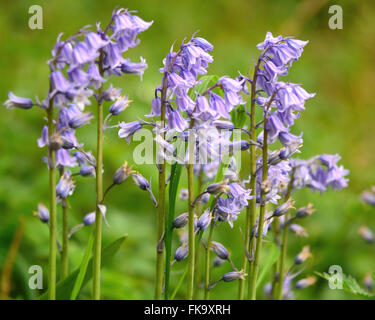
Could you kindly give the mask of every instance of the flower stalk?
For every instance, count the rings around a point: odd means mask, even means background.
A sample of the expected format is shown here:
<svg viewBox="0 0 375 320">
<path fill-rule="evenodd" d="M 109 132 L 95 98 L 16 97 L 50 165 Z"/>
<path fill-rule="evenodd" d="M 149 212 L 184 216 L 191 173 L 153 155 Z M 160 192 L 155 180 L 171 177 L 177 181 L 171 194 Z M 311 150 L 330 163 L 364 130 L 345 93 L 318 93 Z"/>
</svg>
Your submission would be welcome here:
<svg viewBox="0 0 375 320">
<path fill-rule="evenodd" d="M 101 259 L 102 231 L 102 219 L 103 217 L 100 209 L 98 205 L 102 204 L 103 200 L 103 174 L 102 170 L 103 164 L 103 106 L 101 97 L 103 89 L 103 85 L 101 85 L 98 90 L 97 120 L 97 139 L 96 172 L 96 198 L 95 221 L 95 234 L 93 258 L 93 289 L 92 296 L 93 300 L 100 300 L 100 281 Z M 99 68 L 100 74 L 103 74 L 103 62 L 102 64 L 103 57 L 102 50 L 99 59 Z"/>
<path fill-rule="evenodd" d="M 50 232 L 49 247 L 49 281 L 48 296 L 49 300 L 56 300 L 56 259 L 57 245 L 56 241 L 57 233 L 57 225 L 56 186 L 56 180 L 55 155 L 55 151 L 50 148 L 49 149 L 48 163 L 49 167 L 49 183 L 50 205 L 50 209 L 49 228 Z M 48 124 L 49 140 L 54 130 L 54 121 L 53 98 L 50 98 L 48 110 L 47 109 Z"/>
<path fill-rule="evenodd" d="M 62 203 L 62 245 L 61 266 L 61 278 L 64 279 L 67 277 L 68 273 L 68 253 L 69 241 L 68 235 L 69 237 L 68 220 L 68 213 L 69 205 L 67 199 L 64 199 Z"/>
<path fill-rule="evenodd" d="M 158 184 L 159 182 L 158 203 L 157 232 L 157 240 L 158 242 L 156 256 L 156 275 L 155 296 L 155 300 L 161 300 L 163 281 L 164 266 L 163 263 L 163 240 L 165 221 L 165 196 L 166 182 L 165 175 L 166 165 L 164 159 L 161 159 L 161 162 L 159 166 L 159 177 Z M 167 85 L 167 76 L 165 73 L 163 77 L 161 96 L 161 105 L 160 114 L 161 128 L 163 129 L 165 126 L 166 112 L 166 105 L 165 105 Z M 165 137 L 165 131 L 161 130 L 161 135 L 164 140 Z"/>
<path fill-rule="evenodd" d="M 209 234 L 207 240 L 206 250 L 205 257 L 206 262 L 205 267 L 205 291 L 204 298 L 205 300 L 209 300 L 210 296 L 210 290 L 209 292 L 210 282 L 210 249 L 212 241 L 213 232 L 214 228 L 214 220 L 212 220 L 210 226 Z"/>
<path fill-rule="evenodd" d="M 289 222 L 288 224 L 289 213 L 286 213 L 284 219 L 283 232 L 282 237 L 281 250 L 281 254 L 279 262 L 278 280 L 276 284 L 276 289 L 275 287 L 276 294 L 275 298 L 281 301 L 283 294 L 284 273 L 287 250 L 288 232 Z M 293 188 L 295 172 L 295 169 L 293 169 L 291 174 L 291 178 L 289 183 L 288 186 L 286 194 L 284 198 L 284 202 L 287 202 L 289 199 Z"/>
</svg>

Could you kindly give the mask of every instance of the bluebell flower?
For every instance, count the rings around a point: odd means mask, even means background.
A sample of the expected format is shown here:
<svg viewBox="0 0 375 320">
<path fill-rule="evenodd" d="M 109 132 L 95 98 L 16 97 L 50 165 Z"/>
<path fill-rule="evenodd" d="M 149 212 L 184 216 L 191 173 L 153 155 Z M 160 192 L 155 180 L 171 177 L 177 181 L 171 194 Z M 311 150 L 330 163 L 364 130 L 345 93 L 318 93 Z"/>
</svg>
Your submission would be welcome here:
<svg viewBox="0 0 375 320">
<path fill-rule="evenodd" d="M 118 99 L 121 95 L 122 89 L 113 87 L 113 86 L 114 85 L 110 84 L 109 88 L 103 91 L 101 98 L 106 101 L 114 101 Z"/>
<path fill-rule="evenodd" d="M 310 251 L 310 245 L 309 247 L 308 245 L 303 247 L 301 252 L 296 255 L 294 262 L 296 265 L 302 264 L 308 259 L 312 257 L 312 255 Z"/>
<path fill-rule="evenodd" d="M 192 41 L 193 43 L 201 48 L 205 51 L 212 51 L 214 47 L 212 47 L 214 46 L 205 39 L 200 37 L 196 37 L 192 39 Z"/>
<path fill-rule="evenodd" d="M 63 199 L 69 197 L 67 196 L 72 195 L 72 194 L 75 188 L 74 182 L 72 179 L 71 172 L 67 170 L 66 170 L 61 177 L 56 187 L 56 194 L 59 198 Z"/>
<path fill-rule="evenodd" d="M 210 105 L 212 108 L 212 109 L 216 111 L 218 115 L 223 118 L 229 119 L 231 118 L 229 112 L 227 105 L 222 97 L 215 93 L 211 92 L 209 94 L 209 99 Z"/>
<path fill-rule="evenodd" d="M 99 52 L 95 50 L 92 50 L 86 42 L 78 42 L 74 47 L 72 55 L 73 59 L 73 65 L 77 66 L 81 66 L 87 63 L 93 62 L 99 55 Z"/>
<path fill-rule="evenodd" d="M 374 243 L 375 239 L 375 236 L 373 232 L 366 226 L 362 226 L 358 229 L 358 233 L 367 243 L 371 244 Z"/>
<path fill-rule="evenodd" d="M 129 105 L 132 101 L 133 100 L 129 100 L 127 95 L 123 96 L 121 96 L 113 103 L 109 109 L 109 112 L 113 115 L 118 115 L 124 111 Z"/>
<path fill-rule="evenodd" d="M 317 280 L 318 279 L 314 276 L 311 276 L 306 278 L 298 280 L 295 285 L 296 289 L 303 289 L 314 284 Z"/>
<path fill-rule="evenodd" d="M 100 74 L 98 67 L 95 63 L 93 63 L 89 65 L 87 70 L 89 82 L 89 85 L 94 87 L 95 89 L 99 89 L 99 88 L 106 80 Z"/>
<path fill-rule="evenodd" d="M 372 187 L 374 188 L 370 191 L 364 191 L 361 195 L 361 199 L 363 202 L 373 206 L 375 206 L 375 187 Z"/>
<path fill-rule="evenodd" d="M 107 45 L 109 41 L 105 39 L 103 39 L 103 37 L 97 33 L 93 32 L 90 32 L 85 35 L 85 41 L 88 46 L 90 50 L 94 52 L 102 48 Z"/>
<path fill-rule="evenodd" d="M 86 224 L 86 226 L 94 224 L 95 222 L 96 213 L 95 212 L 91 212 L 91 213 L 86 214 L 83 219 L 82 221 L 85 226 Z"/>
<path fill-rule="evenodd" d="M 57 70 L 58 71 L 54 71 L 50 74 L 50 78 L 52 89 L 52 90 L 63 93 L 69 92 L 72 88 L 72 86 L 70 82 L 66 80 L 66 79 L 62 73 L 61 71 Z"/>
<path fill-rule="evenodd" d="M 211 218 L 211 214 L 209 210 L 206 210 L 199 218 L 197 221 L 196 228 L 196 233 L 200 232 L 198 231 L 203 231 L 206 229 L 207 229 L 211 222 L 212 216 Z"/>
<path fill-rule="evenodd" d="M 177 262 L 184 260 L 188 255 L 188 247 L 187 243 L 183 243 L 180 247 L 179 246 L 175 252 L 174 257 L 174 258 Z"/>
<path fill-rule="evenodd" d="M 208 121 L 206 120 L 214 119 L 216 115 L 216 111 L 212 109 L 206 97 L 204 96 L 199 95 L 196 100 L 196 108 L 194 113 L 193 116 L 203 121 Z"/>
<path fill-rule="evenodd" d="M 188 128 L 188 124 L 186 120 L 182 117 L 178 110 L 176 110 L 172 108 L 168 108 L 168 127 L 169 129 L 173 129 L 179 132 L 181 132 Z"/>
<path fill-rule="evenodd" d="M 72 129 L 76 129 L 81 127 L 87 124 L 94 118 L 93 113 L 89 112 L 84 112 L 86 113 L 80 112 L 78 109 L 78 112 L 73 111 L 70 114 L 69 125 Z M 71 107 L 70 111 L 74 108 L 72 107 Z"/>
<path fill-rule="evenodd" d="M 121 71 L 126 74 L 134 74 L 139 75 L 141 81 L 142 79 L 142 77 L 145 70 L 148 66 L 145 59 L 141 57 L 140 58 L 140 62 L 138 63 L 131 62 L 130 59 L 126 59 L 121 65 Z"/>
<path fill-rule="evenodd" d="M 139 121 L 135 121 L 131 122 L 127 122 L 129 123 L 122 122 L 118 123 L 121 128 L 118 133 L 119 138 L 125 138 L 127 141 L 127 143 L 130 143 L 130 140 L 133 135 L 139 130 L 142 129 L 142 123 Z"/>
<path fill-rule="evenodd" d="M 39 203 L 38 206 L 38 210 L 33 212 L 34 215 L 38 216 L 41 221 L 41 222 L 46 223 L 50 222 L 49 221 L 49 211 L 47 207 L 42 203 Z"/>
<path fill-rule="evenodd" d="M 215 241 L 212 241 L 211 243 L 211 247 L 210 247 L 215 253 L 218 257 L 224 260 L 228 259 L 229 255 L 229 253 L 227 249 L 220 243 Z"/>
<path fill-rule="evenodd" d="M 222 276 L 222 280 L 225 282 L 229 282 L 241 279 L 241 280 L 245 280 L 245 277 L 248 275 L 242 270 L 240 271 L 235 271 L 229 272 L 225 274 Z"/>
<path fill-rule="evenodd" d="M 32 108 L 33 104 L 32 100 L 28 98 L 20 97 L 15 95 L 11 92 L 9 92 L 8 95 L 8 99 L 4 104 L 8 109 L 17 108 L 25 109 L 29 109 Z"/>
<path fill-rule="evenodd" d="M 160 97 L 156 97 L 152 100 L 151 109 L 151 113 L 147 115 L 144 116 L 146 117 L 156 117 L 160 116 L 161 110 L 161 101 Z"/>
<path fill-rule="evenodd" d="M 187 225 L 188 221 L 188 213 L 186 212 L 176 217 L 173 221 L 173 228 L 182 228 Z"/>
</svg>

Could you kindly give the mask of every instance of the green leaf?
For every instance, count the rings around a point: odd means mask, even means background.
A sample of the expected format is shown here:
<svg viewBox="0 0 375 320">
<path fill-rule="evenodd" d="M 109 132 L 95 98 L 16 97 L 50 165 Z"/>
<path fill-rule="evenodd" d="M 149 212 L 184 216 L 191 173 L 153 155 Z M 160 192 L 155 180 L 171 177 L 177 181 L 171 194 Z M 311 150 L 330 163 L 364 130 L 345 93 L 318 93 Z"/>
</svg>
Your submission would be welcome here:
<svg viewBox="0 0 375 320">
<path fill-rule="evenodd" d="M 81 264 L 78 275 L 76 279 L 70 299 L 74 301 L 77 297 L 81 289 L 87 269 L 91 255 L 93 247 L 94 239 L 94 229 L 93 229 L 90 234 L 90 235 Z"/>
<path fill-rule="evenodd" d="M 169 186 L 169 210 L 167 218 L 165 221 L 165 236 L 166 258 L 165 286 L 165 299 L 168 300 L 169 291 L 170 269 L 170 265 L 172 244 L 173 228 L 172 226 L 174 218 L 175 212 L 175 206 L 177 194 L 178 187 L 182 169 L 182 166 L 176 162 L 172 166 L 171 170 L 171 174 Z"/>
<path fill-rule="evenodd" d="M 73 272 L 66 278 L 58 283 L 56 289 L 57 289 L 56 294 L 56 300 L 69 300 L 77 278 L 80 272 L 80 268 Z M 126 239 L 128 235 L 125 235 L 110 244 L 102 249 L 102 266 L 106 265 L 113 257 L 120 248 Z M 93 262 L 91 257 L 88 264 L 86 269 L 87 271 L 83 280 L 81 288 L 85 286 L 92 277 Z M 40 300 L 44 300 L 48 299 L 48 291 L 39 297 Z"/>
<path fill-rule="evenodd" d="M 262 283 L 267 275 L 270 271 L 273 266 L 277 261 L 279 257 L 280 253 L 280 250 L 276 245 L 272 244 L 270 250 L 267 255 L 267 258 L 265 262 L 262 266 L 260 273 L 258 277 L 256 287 L 258 288 Z"/>
<path fill-rule="evenodd" d="M 241 105 L 231 111 L 231 120 L 233 123 L 235 127 L 242 128 L 246 120 L 247 116 L 247 115 L 245 111 L 245 106 Z"/>
<path fill-rule="evenodd" d="M 366 298 L 375 297 L 375 294 L 373 294 L 362 288 L 354 277 L 350 275 L 342 274 L 342 289 L 352 294 L 359 296 L 366 297 Z M 331 277 L 331 275 L 325 272 L 321 273 L 319 272 L 315 272 L 317 275 L 328 281 L 330 281 Z"/>
<path fill-rule="evenodd" d="M 188 272 L 188 265 L 186 265 L 185 270 L 183 274 L 179 280 L 179 281 L 176 287 L 171 296 L 171 300 L 174 300 L 175 297 L 185 278 Z"/>
<path fill-rule="evenodd" d="M 219 78 L 217 75 L 205 75 L 198 80 L 202 82 L 194 87 L 194 92 L 192 92 L 192 98 L 195 99 L 196 99 L 196 93 L 201 94 L 202 94 L 208 89 L 216 84 Z"/>
</svg>

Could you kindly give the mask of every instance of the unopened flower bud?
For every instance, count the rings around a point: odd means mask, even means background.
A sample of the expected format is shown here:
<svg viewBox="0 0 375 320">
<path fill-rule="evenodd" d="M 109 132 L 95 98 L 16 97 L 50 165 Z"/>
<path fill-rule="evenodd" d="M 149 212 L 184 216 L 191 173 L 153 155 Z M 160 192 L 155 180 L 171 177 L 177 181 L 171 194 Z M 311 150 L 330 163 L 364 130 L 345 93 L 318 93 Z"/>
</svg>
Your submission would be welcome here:
<svg viewBox="0 0 375 320">
<path fill-rule="evenodd" d="M 121 94 L 122 89 L 112 87 L 112 83 L 109 88 L 102 93 L 102 99 L 106 101 L 113 101 L 119 98 Z"/>
<path fill-rule="evenodd" d="M 199 218 L 197 221 L 196 232 L 202 231 L 206 229 L 207 229 L 210 224 L 211 220 L 211 215 L 209 211 L 210 210 L 206 210 Z"/>
<path fill-rule="evenodd" d="M 214 267 L 218 267 L 225 263 L 226 260 L 221 259 L 220 257 L 216 256 L 214 260 L 213 261 L 213 265 Z"/>
<path fill-rule="evenodd" d="M 204 203 L 202 204 L 207 204 L 209 202 L 210 194 L 206 193 L 204 194 L 200 197 L 199 202 Z"/>
<path fill-rule="evenodd" d="M 245 277 L 248 275 L 244 273 L 244 271 L 240 270 L 242 271 L 235 271 L 227 273 L 222 276 L 222 280 L 225 282 L 229 282 L 241 279 L 241 280 L 245 280 Z"/>
<path fill-rule="evenodd" d="M 64 199 L 68 197 L 68 196 L 72 194 L 75 188 L 74 182 L 72 179 L 71 172 L 69 171 L 65 171 L 61 177 L 56 187 L 56 194 L 59 198 Z"/>
<path fill-rule="evenodd" d="M 50 149 L 55 151 L 61 149 L 64 143 L 62 138 L 58 133 L 57 135 L 56 133 L 51 136 L 50 135 L 49 142 L 49 147 Z"/>
<path fill-rule="evenodd" d="M 63 136 L 61 136 L 62 142 L 62 146 L 60 146 L 64 149 L 69 150 L 74 148 L 75 146 L 74 142 L 67 138 Z"/>
<path fill-rule="evenodd" d="M 141 175 L 137 173 L 138 174 L 132 174 L 132 176 L 133 180 L 138 187 L 143 190 L 148 190 L 150 186 L 148 180 Z"/>
<path fill-rule="evenodd" d="M 307 207 L 303 207 L 298 209 L 296 213 L 296 218 L 304 218 L 310 216 L 314 211 L 315 213 L 315 209 L 313 209 L 313 206 L 310 202 Z"/>
<path fill-rule="evenodd" d="M 364 191 L 361 195 L 361 199 L 363 202 L 373 206 L 375 206 L 375 194 L 374 192 Z"/>
<path fill-rule="evenodd" d="M 95 222 L 96 213 L 95 212 L 91 212 L 91 213 L 86 214 L 83 219 L 82 222 L 83 224 L 87 226 L 90 225 L 94 224 Z"/>
<path fill-rule="evenodd" d="M 124 111 L 129 105 L 132 101 L 133 100 L 129 100 L 127 94 L 126 96 L 122 96 L 117 99 L 112 105 L 109 109 L 109 112 L 113 115 L 118 115 Z"/>
<path fill-rule="evenodd" d="M 183 228 L 188 222 L 188 212 L 184 213 L 175 218 L 173 222 L 173 228 Z"/>
<path fill-rule="evenodd" d="M 303 289 L 314 284 L 317 280 L 318 279 L 314 276 L 310 276 L 310 277 L 305 278 L 298 281 L 297 282 L 295 286 L 298 289 Z"/>
<path fill-rule="evenodd" d="M 206 189 L 209 194 L 213 194 L 226 193 L 230 191 L 230 187 L 226 181 L 223 182 L 215 183 L 208 186 L 207 189 Z"/>
<path fill-rule="evenodd" d="M 273 215 L 277 217 L 282 216 L 288 212 L 291 208 L 294 208 L 293 205 L 296 202 L 290 198 L 289 197 L 288 201 L 279 206 L 274 210 Z"/>
<path fill-rule="evenodd" d="M 8 93 L 8 98 L 9 98 L 4 104 L 8 109 L 17 108 L 25 109 L 29 109 L 32 108 L 33 104 L 32 100 L 28 98 L 20 97 L 15 95 L 11 92 Z"/>
<path fill-rule="evenodd" d="M 188 189 L 184 188 L 182 188 L 180 189 L 179 198 L 182 200 L 187 200 L 188 198 Z"/>
<path fill-rule="evenodd" d="M 174 257 L 174 258 L 177 262 L 184 260 L 188 255 L 188 247 L 187 243 L 183 243 L 180 247 L 179 246 L 175 252 Z"/>
<path fill-rule="evenodd" d="M 363 284 L 367 290 L 371 292 L 374 286 L 374 281 L 372 276 L 371 273 L 367 273 L 363 279 Z"/>
<path fill-rule="evenodd" d="M 368 227 L 364 226 L 363 226 L 358 229 L 358 234 L 368 243 L 373 243 L 375 238 L 373 233 Z"/>
<path fill-rule="evenodd" d="M 294 261 L 296 265 L 298 265 L 304 263 L 307 259 L 312 257 L 312 255 L 310 251 L 310 247 L 309 246 L 305 246 L 301 249 L 303 250 L 295 257 L 295 261 Z"/>
<path fill-rule="evenodd" d="M 271 181 L 267 179 L 268 180 L 264 180 L 261 184 L 261 192 L 264 194 L 266 194 L 270 192 L 272 187 L 272 183 Z"/>
<path fill-rule="evenodd" d="M 50 222 L 49 221 L 49 211 L 47 207 L 42 203 L 39 203 L 38 206 L 38 210 L 33 212 L 34 215 L 39 217 L 40 220 L 44 223 Z"/>
<path fill-rule="evenodd" d="M 305 228 L 297 224 L 290 224 L 289 226 L 289 230 L 296 234 L 297 235 L 303 237 L 307 237 L 308 235 Z"/>
<path fill-rule="evenodd" d="M 125 161 L 123 165 L 117 170 L 113 176 L 113 182 L 114 184 L 119 185 L 123 183 L 127 178 L 131 172 L 131 166 L 129 167 L 127 167 L 127 162 Z"/>
<path fill-rule="evenodd" d="M 215 253 L 218 257 L 224 260 L 228 259 L 229 255 L 228 251 L 221 243 L 214 241 L 212 241 L 211 244 L 211 248 Z"/>
<path fill-rule="evenodd" d="M 96 173 L 96 171 L 94 167 L 92 166 L 83 166 L 80 170 L 80 175 L 84 177 L 92 176 L 95 177 Z"/>
</svg>

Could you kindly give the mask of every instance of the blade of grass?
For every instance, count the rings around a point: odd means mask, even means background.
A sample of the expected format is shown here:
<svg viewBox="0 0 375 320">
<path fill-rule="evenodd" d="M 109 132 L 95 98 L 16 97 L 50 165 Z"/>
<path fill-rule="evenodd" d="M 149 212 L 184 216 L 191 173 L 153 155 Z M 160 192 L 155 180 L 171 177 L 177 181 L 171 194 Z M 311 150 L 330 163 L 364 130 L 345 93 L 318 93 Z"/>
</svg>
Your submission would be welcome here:
<svg viewBox="0 0 375 320">
<path fill-rule="evenodd" d="M 75 300 L 77 297 L 81 289 L 86 273 L 90 258 L 91 257 L 94 240 L 94 232 L 92 229 L 85 251 L 77 277 L 70 298 L 70 300 Z"/>
<path fill-rule="evenodd" d="M 63 280 L 58 283 L 56 288 L 57 290 L 56 295 L 56 299 L 61 300 L 69 300 L 71 296 L 72 291 L 74 287 L 75 282 L 80 271 L 80 269 L 77 269 L 69 275 Z M 107 246 L 102 250 L 102 267 L 107 264 L 121 247 L 128 235 L 126 235 L 116 240 Z M 82 283 L 81 290 L 88 283 L 92 276 L 93 272 L 93 259 L 91 258 L 86 269 L 86 273 Z M 39 300 L 46 300 L 48 297 L 48 292 L 47 292 L 38 297 Z"/>
</svg>

